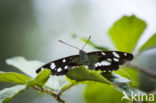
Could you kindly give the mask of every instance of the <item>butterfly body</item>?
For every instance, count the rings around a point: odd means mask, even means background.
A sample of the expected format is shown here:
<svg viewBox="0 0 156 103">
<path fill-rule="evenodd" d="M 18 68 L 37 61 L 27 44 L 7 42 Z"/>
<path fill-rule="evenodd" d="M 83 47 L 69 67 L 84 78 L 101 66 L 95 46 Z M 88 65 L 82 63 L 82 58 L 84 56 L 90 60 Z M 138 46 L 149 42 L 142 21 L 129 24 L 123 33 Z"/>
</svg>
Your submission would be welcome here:
<svg viewBox="0 0 156 103">
<path fill-rule="evenodd" d="M 69 68 L 72 67 L 84 65 L 88 66 L 88 69 L 100 70 L 102 71 L 109 72 L 113 70 L 117 70 L 119 67 L 119 65 L 121 65 L 125 63 L 127 61 L 131 61 L 133 59 L 133 55 L 131 53 L 127 53 L 118 51 L 97 51 L 86 53 L 85 51 L 81 50 L 79 51 L 79 55 L 74 55 L 63 58 L 56 60 L 44 65 L 38 69 L 37 70 L 36 72 L 38 73 L 43 69 L 50 69 L 53 76 L 54 75 L 63 75 L 67 73 Z"/>
<path fill-rule="evenodd" d="M 88 63 L 89 62 L 89 58 L 87 53 L 85 51 L 81 50 L 79 52 L 80 60 L 85 63 Z"/>
</svg>

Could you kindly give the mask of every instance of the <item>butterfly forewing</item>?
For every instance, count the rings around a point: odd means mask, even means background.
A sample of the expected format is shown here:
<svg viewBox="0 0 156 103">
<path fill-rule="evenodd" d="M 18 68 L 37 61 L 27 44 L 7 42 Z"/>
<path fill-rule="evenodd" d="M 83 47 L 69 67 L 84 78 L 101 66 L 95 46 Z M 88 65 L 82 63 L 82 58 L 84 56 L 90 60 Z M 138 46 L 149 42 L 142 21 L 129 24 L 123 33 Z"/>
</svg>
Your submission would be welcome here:
<svg viewBox="0 0 156 103">
<path fill-rule="evenodd" d="M 79 55 L 75 55 L 71 56 L 63 58 L 56 60 L 44 65 L 35 71 L 38 73 L 43 69 L 50 69 L 53 76 L 54 75 L 63 75 L 67 73 L 68 72 L 68 68 L 71 67 L 75 66 L 79 66 L 80 64 L 76 62 L 72 62 L 73 60 L 80 61 L 79 59 Z"/>
<path fill-rule="evenodd" d="M 92 63 L 95 70 L 108 71 L 116 70 L 120 67 L 118 66 L 121 65 L 125 63 L 127 61 L 129 61 L 133 59 L 133 55 L 129 53 L 122 52 L 116 51 L 94 51 L 96 52 L 92 52 L 88 53 L 90 59 Z"/>
</svg>

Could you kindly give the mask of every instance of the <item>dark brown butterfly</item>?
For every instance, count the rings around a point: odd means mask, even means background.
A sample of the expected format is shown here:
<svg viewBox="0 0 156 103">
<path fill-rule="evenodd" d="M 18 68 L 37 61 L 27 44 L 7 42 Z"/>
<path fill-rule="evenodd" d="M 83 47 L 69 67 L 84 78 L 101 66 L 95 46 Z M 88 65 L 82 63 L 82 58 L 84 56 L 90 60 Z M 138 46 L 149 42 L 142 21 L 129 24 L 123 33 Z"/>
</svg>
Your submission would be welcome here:
<svg viewBox="0 0 156 103">
<path fill-rule="evenodd" d="M 119 65 L 123 65 L 126 61 L 131 61 L 133 59 L 133 55 L 130 53 L 123 52 L 117 51 L 97 51 L 86 53 L 83 49 L 89 40 L 90 38 L 90 36 L 88 40 L 85 44 L 82 49 L 80 49 L 64 42 L 63 41 L 59 41 L 61 42 L 68 45 L 73 47 L 77 49 L 79 49 L 79 55 L 74 55 L 63 58 L 56 60 L 44 65 L 35 71 L 38 73 L 43 69 L 50 69 L 53 76 L 54 75 L 63 75 L 67 73 L 70 66 L 71 67 L 72 67 L 84 65 L 88 67 L 88 69 L 101 70 L 101 71 L 110 72 L 119 68 Z"/>
</svg>

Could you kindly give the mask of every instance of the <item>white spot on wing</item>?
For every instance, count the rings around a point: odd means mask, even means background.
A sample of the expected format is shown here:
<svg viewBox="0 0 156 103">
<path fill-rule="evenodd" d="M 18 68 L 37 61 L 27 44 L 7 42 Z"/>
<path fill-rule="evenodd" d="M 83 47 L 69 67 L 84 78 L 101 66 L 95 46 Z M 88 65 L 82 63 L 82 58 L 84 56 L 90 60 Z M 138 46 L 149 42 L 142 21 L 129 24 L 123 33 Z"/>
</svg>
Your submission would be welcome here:
<svg viewBox="0 0 156 103">
<path fill-rule="evenodd" d="M 120 57 L 119 54 L 118 54 L 115 52 L 111 53 L 116 57 L 119 58 Z"/>
<path fill-rule="evenodd" d="M 112 59 L 117 62 L 119 61 L 119 60 L 115 58 Z"/>
<path fill-rule="evenodd" d="M 100 54 L 105 55 L 107 54 L 103 52 Z"/>
<path fill-rule="evenodd" d="M 95 65 L 95 67 L 101 66 L 101 65 L 98 61 Z"/>
<path fill-rule="evenodd" d="M 53 69 L 56 67 L 54 63 L 51 63 L 50 68 Z"/>
<path fill-rule="evenodd" d="M 102 65 L 98 62 L 97 65 L 100 66 Z"/>
<path fill-rule="evenodd" d="M 87 64 L 86 66 L 85 64 L 85 68 L 88 68 Z"/>
<path fill-rule="evenodd" d="M 109 58 L 106 60 L 111 61 L 113 61 Z"/>
<path fill-rule="evenodd" d="M 124 53 L 124 56 L 127 56 L 127 53 Z"/>
<path fill-rule="evenodd" d="M 108 70 L 108 72 L 113 72 L 110 70 Z"/>
<path fill-rule="evenodd" d="M 64 69 L 67 69 L 68 67 L 69 66 L 65 66 Z"/>
<path fill-rule="evenodd" d="M 58 68 L 57 71 L 57 72 L 61 72 L 62 70 L 62 68 Z"/>
<path fill-rule="evenodd" d="M 98 64 L 96 62 L 95 67 L 98 67 Z"/>
<path fill-rule="evenodd" d="M 64 59 L 61 61 L 64 63 L 67 61 Z"/>
<path fill-rule="evenodd" d="M 103 72 L 106 72 L 106 70 L 103 70 Z"/>
<path fill-rule="evenodd" d="M 111 65 L 111 63 L 106 61 L 103 61 L 102 60 L 101 65 L 106 66 Z"/>
</svg>

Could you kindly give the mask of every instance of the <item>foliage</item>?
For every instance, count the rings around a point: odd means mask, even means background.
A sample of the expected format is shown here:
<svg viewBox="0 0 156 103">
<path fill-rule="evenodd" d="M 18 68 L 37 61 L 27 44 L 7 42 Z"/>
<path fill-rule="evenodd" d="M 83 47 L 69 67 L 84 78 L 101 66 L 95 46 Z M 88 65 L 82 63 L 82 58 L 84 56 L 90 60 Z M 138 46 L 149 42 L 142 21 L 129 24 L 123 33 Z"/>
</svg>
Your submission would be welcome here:
<svg viewBox="0 0 156 103">
<path fill-rule="evenodd" d="M 84 94 L 84 98 L 86 99 L 87 103 L 104 103 L 105 100 L 105 103 L 120 103 L 121 101 L 122 93 L 117 90 L 112 86 L 108 85 L 100 84 L 95 83 L 97 84 L 92 84 L 88 85 Z"/>
<path fill-rule="evenodd" d="M 92 81 L 97 82 L 109 84 L 110 84 L 112 83 L 107 80 L 107 79 L 100 75 L 95 71 L 86 69 L 84 66 L 82 66 L 77 68 L 72 69 L 68 72 L 66 76 L 69 78 L 71 79 L 69 80 L 75 80 L 73 81 L 77 82 Z"/>
<path fill-rule="evenodd" d="M 31 78 L 22 74 L 17 73 L 13 72 L 9 72 L 5 73 L 6 72 L 0 72 L 0 81 L 3 82 L 13 83 L 18 84 L 24 84 L 28 81 L 32 79 Z"/>
<path fill-rule="evenodd" d="M 34 73 L 38 68 L 45 63 L 43 63 L 39 61 L 31 61 L 27 60 L 23 57 L 15 57 L 13 58 L 7 59 L 7 64 L 15 67 L 23 72 L 25 74 L 21 74 L 12 72 L 0 72 L 0 82 L 4 82 L 17 84 L 18 85 L 8 88 L 4 88 L 4 89 L 0 91 L 0 103 L 6 103 L 10 101 L 15 96 L 23 91 L 28 88 L 34 88 L 34 89 L 46 94 L 49 94 L 54 97 L 58 101 L 64 103 L 64 102 L 60 97 L 62 93 L 74 85 L 85 84 L 87 84 L 84 94 L 84 97 L 87 103 L 101 103 L 108 102 L 119 103 L 121 102 L 121 98 L 123 95 L 123 93 L 126 93 L 129 97 L 132 90 L 137 96 L 138 90 L 140 94 L 144 94 L 144 92 L 143 92 L 138 89 L 137 88 L 139 84 L 138 81 L 138 71 L 132 69 L 134 69 L 135 68 L 124 67 L 120 67 L 120 69 L 119 70 L 112 73 L 106 73 L 99 71 L 89 70 L 83 66 L 78 67 L 74 68 L 71 68 L 66 75 L 66 79 L 65 76 L 60 77 L 56 76 L 50 76 L 50 70 L 47 69 L 43 70 L 38 74 Z M 108 32 L 117 50 L 123 51 L 130 52 L 134 51 L 139 39 L 141 36 L 146 26 L 146 22 L 142 20 L 133 15 L 131 16 L 124 16 L 120 19 L 114 23 L 114 25 L 110 28 Z M 140 53 L 145 50 L 153 48 L 156 46 L 156 34 L 154 34 L 147 42 L 140 47 L 139 51 L 136 52 Z M 89 41 L 89 45 L 96 49 L 103 50 L 108 50 L 108 48 L 102 46 L 96 45 L 93 41 Z M 82 41 L 86 41 L 86 38 L 81 38 Z M 63 86 L 61 85 L 64 84 Z M 125 101 L 128 102 L 130 101 Z"/>
<path fill-rule="evenodd" d="M 142 47 L 140 48 L 140 52 L 145 50 L 155 48 L 156 46 L 156 33 L 147 41 L 146 42 L 143 46 L 142 44 Z"/>
<path fill-rule="evenodd" d="M 138 41 L 142 34 L 146 26 L 146 25 L 145 21 L 142 20 L 133 15 L 131 16 L 124 16 L 115 22 L 113 26 L 110 28 L 108 32 L 117 50 L 123 51 L 130 52 L 134 51 Z M 87 103 L 93 103 L 90 98 L 92 98 L 94 95 L 94 101 L 96 101 L 96 103 L 111 102 L 109 101 L 116 103 L 120 103 L 121 101 L 121 94 L 119 94 L 117 93 L 119 92 L 115 90 L 109 87 L 109 88 L 103 87 L 105 86 L 101 87 L 92 89 L 91 88 L 89 84 L 86 88 L 84 95 L 85 99 L 86 99 Z M 121 76 L 128 78 L 130 81 L 129 85 L 134 87 L 138 87 L 139 86 L 138 79 L 138 71 L 134 70 L 134 68 L 124 67 L 120 67 L 120 70 L 113 72 L 118 74 Z M 143 52 L 145 50 L 150 49 L 156 45 L 156 39 L 154 34 L 141 48 L 140 46 L 140 52 L 139 51 L 135 51 L 136 52 L 140 53 Z M 114 96 L 117 98 L 120 98 L 120 100 L 113 99 L 103 96 L 106 94 L 113 96 L 114 94 L 118 94 L 118 95 Z M 134 92 L 137 92 L 137 89 L 132 88 L 127 85 L 128 88 L 134 90 Z M 97 91 L 99 91 L 98 94 L 100 95 L 94 94 Z M 116 88 L 116 89 L 121 90 L 123 89 Z M 90 46 L 94 47 L 96 46 L 92 45 Z M 93 83 L 92 86 L 94 85 Z M 97 49 L 96 47 L 95 49 Z M 100 91 L 98 90 L 102 90 Z"/>
<path fill-rule="evenodd" d="M 132 52 L 136 46 L 137 43 L 144 30 L 146 26 L 146 23 L 142 20 L 133 15 L 129 17 L 128 16 L 124 16 L 120 19 L 114 23 L 114 25 L 110 28 L 108 32 L 117 49 L 121 51 L 130 52 Z"/>
<path fill-rule="evenodd" d="M 5 81 L 1 79 L 2 81 L 0 82 L 9 82 L 19 84 L 26 84 L 24 85 L 18 85 L 8 88 L 6 88 L 1 91 L 0 92 L 0 103 L 7 103 L 15 96 L 20 93 L 24 90 L 28 88 L 29 87 L 37 86 L 41 87 L 45 84 L 49 77 L 50 73 L 50 71 L 48 70 L 43 70 L 43 71 L 39 73 L 39 75 L 35 78 L 33 80 L 26 76 L 21 74 L 13 73 L 3 73 L 3 75 L 0 75 L 1 76 L 5 76 L 3 77 L 10 76 L 11 74 L 12 79 L 8 77 L 9 78 L 4 78 L 6 79 Z M 18 78 L 16 77 L 17 75 L 18 77 Z M 22 81 L 23 79 L 23 83 Z M 14 77 L 16 78 L 13 78 Z M 22 80 L 19 80 L 20 79 Z"/>
<path fill-rule="evenodd" d="M 43 86 L 48 80 L 50 76 L 51 71 L 47 69 L 48 70 L 44 70 L 38 74 L 38 76 L 31 81 L 29 81 L 27 85 L 28 87 L 33 86 L 35 85 L 39 87 L 43 87 Z"/>
<path fill-rule="evenodd" d="M 0 103 L 7 103 L 15 96 L 21 92 L 25 89 L 26 89 L 26 86 L 24 85 L 18 85 L 8 88 L 6 88 L 0 91 Z"/>
</svg>

